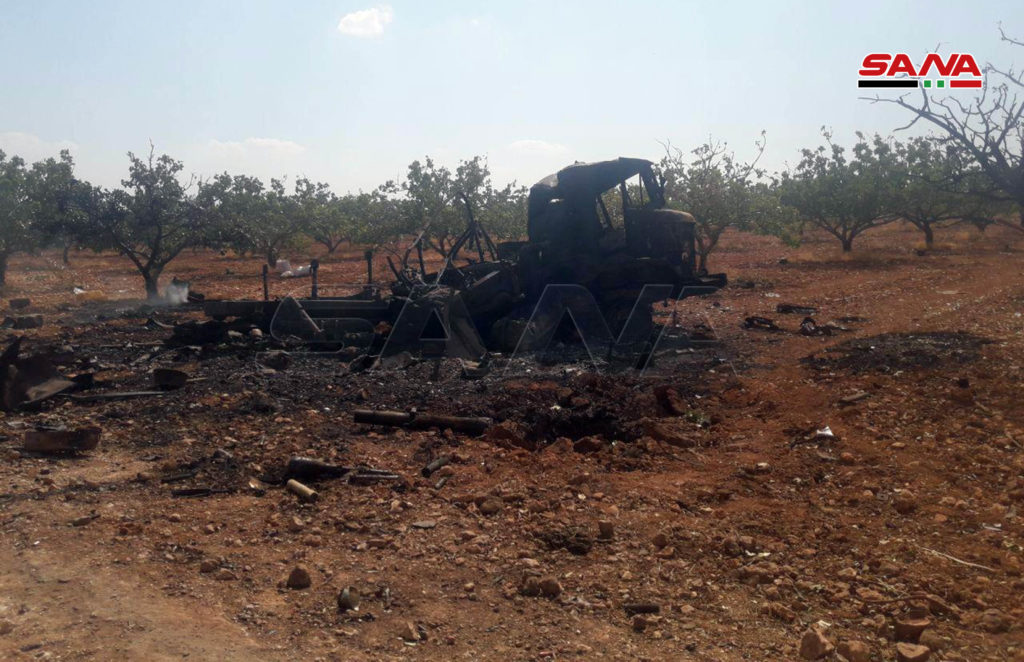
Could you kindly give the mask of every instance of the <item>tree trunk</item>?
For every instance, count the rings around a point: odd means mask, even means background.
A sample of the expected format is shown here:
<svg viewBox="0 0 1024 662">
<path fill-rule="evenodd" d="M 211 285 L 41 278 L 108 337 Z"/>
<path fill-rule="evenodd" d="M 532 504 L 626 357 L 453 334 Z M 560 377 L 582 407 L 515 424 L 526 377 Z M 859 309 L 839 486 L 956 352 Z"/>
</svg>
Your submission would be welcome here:
<svg viewBox="0 0 1024 662">
<path fill-rule="evenodd" d="M 932 227 L 930 223 L 926 223 L 922 225 L 922 229 L 925 235 L 925 240 L 927 250 L 932 250 L 934 245 L 934 232 Z"/>
<path fill-rule="evenodd" d="M 159 298 L 159 292 L 158 283 L 161 270 L 151 269 L 149 271 L 143 272 L 143 276 L 145 284 L 147 299 L 152 300 Z"/>
<path fill-rule="evenodd" d="M 276 267 L 276 265 L 278 258 L 278 253 L 274 247 L 268 247 L 266 253 L 267 265 L 272 268 Z"/>
<path fill-rule="evenodd" d="M 62 256 L 62 262 L 65 267 L 70 265 L 69 255 L 71 247 L 71 242 L 67 240 L 64 244 Z"/>
<path fill-rule="evenodd" d="M 6 275 L 8 266 L 9 252 L 0 252 L 0 289 L 6 284 Z"/>
<path fill-rule="evenodd" d="M 842 250 L 844 253 L 848 253 L 852 251 L 853 245 L 853 241 L 854 237 L 852 236 L 843 237 L 841 240 L 842 244 Z"/>
</svg>

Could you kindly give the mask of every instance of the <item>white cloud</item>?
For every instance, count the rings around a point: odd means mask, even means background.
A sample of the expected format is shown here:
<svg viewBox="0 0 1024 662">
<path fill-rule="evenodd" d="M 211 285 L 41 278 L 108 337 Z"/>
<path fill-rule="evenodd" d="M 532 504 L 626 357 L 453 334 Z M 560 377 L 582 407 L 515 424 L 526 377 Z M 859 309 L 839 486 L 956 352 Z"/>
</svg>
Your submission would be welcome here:
<svg viewBox="0 0 1024 662">
<path fill-rule="evenodd" d="M 507 146 L 510 150 L 521 154 L 534 155 L 558 155 L 563 154 L 569 151 L 567 147 L 563 145 L 535 139 L 524 139 L 512 142 Z"/>
<path fill-rule="evenodd" d="M 393 9 L 386 4 L 378 7 L 356 11 L 345 15 L 341 18 L 337 29 L 344 34 L 357 37 L 375 37 L 383 34 L 385 27 L 393 20 Z"/>
<path fill-rule="evenodd" d="M 305 152 L 305 147 L 292 141 L 273 138 L 264 138 L 250 137 L 240 141 L 221 141 L 212 138 L 207 145 L 214 154 L 224 156 L 240 156 L 250 154 L 259 154 L 267 156 L 292 156 Z"/>
<path fill-rule="evenodd" d="M 46 141 L 32 134 L 13 131 L 9 132 L 0 132 L 0 150 L 4 151 L 8 156 L 17 155 L 29 163 L 57 156 L 61 150 L 66 149 L 73 153 L 78 150 L 78 145 L 71 141 Z"/>
</svg>

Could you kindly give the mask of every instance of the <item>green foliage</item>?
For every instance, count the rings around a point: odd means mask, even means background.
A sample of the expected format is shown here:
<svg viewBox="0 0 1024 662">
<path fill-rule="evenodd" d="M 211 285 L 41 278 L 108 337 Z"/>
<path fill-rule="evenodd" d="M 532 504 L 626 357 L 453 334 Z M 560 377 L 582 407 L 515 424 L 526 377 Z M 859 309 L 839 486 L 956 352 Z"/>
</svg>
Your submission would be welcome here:
<svg viewBox="0 0 1024 662">
<path fill-rule="evenodd" d="M 700 270 L 706 269 L 708 255 L 716 248 L 723 233 L 729 227 L 748 229 L 754 217 L 766 214 L 772 210 L 770 205 L 758 200 L 759 192 L 754 183 L 765 174 L 755 167 L 764 149 L 764 132 L 756 143 L 757 155 L 750 163 L 739 162 L 724 143 L 710 141 L 691 151 L 692 158 L 681 150 L 667 145 L 665 155 L 659 164 L 659 173 L 664 185 L 666 201 L 669 206 L 690 213 L 697 222 L 697 251 Z"/>
<path fill-rule="evenodd" d="M 873 143 L 868 143 L 863 134 L 857 133 L 858 140 L 853 149 L 853 157 L 848 160 L 845 148 L 832 142 L 830 133 L 822 130 L 827 143 L 813 150 L 802 149 L 802 159 L 793 173 L 783 173 L 780 182 L 781 202 L 796 209 L 801 219 L 823 229 L 840 241 L 844 252 L 851 252 L 854 239 L 863 232 L 894 220 L 891 209 L 895 188 L 899 179 L 895 155 L 890 145 L 876 135 Z"/>
<path fill-rule="evenodd" d="M 34 250 L 38 246 L 40 235 L 34 221 L 34 202 L 32 198 L 29 174 L 22 159 L 17 156 L 8 157 L 4 152 L 0 150 L 0 286 L 5 284 L 9 257 L 15 253 Z"/>
<path fill-rule="evenodd" d="M 988 215 L 994 211 L 992 202 L 971 192 L 985 185 L 978 181 L 986 176 L 966 159 L 965 155 L 951 144 L 932 137 L 916 137 L 904 143 L 894 142 L 893 149 L 897 159 L 897 183 L 890 205 L 892 214 L 908 221 L 924 233 L 927 247 L 932 249 L 934 242 L 934 230 L 938 227 L 965 220 L 983 224 Z"/>
<path fill-rule="evenodd" d="M 490 233 L 499 238 L 522 237 L 526 227 L 526 189 L 513 183 L 499 189 L 493 185 L 489 168 L 484 157 L 476 156 L 471 159 L 460 162 L 454 173 L 444 166 L 438 166 L 428 157 L 422 163 L 417 160 L 409 165 L 406 178 L 400 188 L 402 195 L 397 201 L 402 230 L 411 234 L 425 229 L 424 242 L 440 255 L 447 255 L 455 238 L 465 229 L 468 221 L 466 205 L 470 206 L 474 215 Z"/>
<path fill-rule="evenodd" d="M 88 230 L 94 235 L 94 247 L 110 245 L 131 261 L 143 277 L 147 296 L 151 298 L 158 296 L 158 281 L 164 267 L 184 249 L 202 243 L 203 238 L 205 211 L 178 178 L 184 165 L 165 154 L 155 159 L 152 149 L 146 160 L 129 153 L 129 177 L 121 182 L 123 188 L 107 191 L 90 187 L 79 195 L 81 208 L 87 217 Z"/>
</svg>

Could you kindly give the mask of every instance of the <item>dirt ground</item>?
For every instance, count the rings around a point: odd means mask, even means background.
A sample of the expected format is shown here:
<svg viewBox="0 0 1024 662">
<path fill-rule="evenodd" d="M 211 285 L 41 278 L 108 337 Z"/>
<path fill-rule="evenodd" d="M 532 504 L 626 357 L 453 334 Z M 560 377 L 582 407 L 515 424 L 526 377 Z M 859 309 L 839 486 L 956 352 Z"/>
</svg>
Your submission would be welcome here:
<svg viewBox="0 0 1024 662">
<path fill-rule="evenodd" d="M 148 389 L 153 367 L 183 367 L 193 378 L 181 391 L 129 401 L 78 401 L 61 394 L 35 411 L 0 412 L 0 655 L 5 659 L 115 660 L 797 660 L 809 626 L 822 634 L 822 659 L 837 659 L 832 644 L 856 660 L 892 661 L 913 617 L 930 621 L 920 638 L 934 660 L 1024 660 L 1024 407 L 1020 407 L 1024 350 L 1024 241 L 1007 231 L 947 230 L 934 254 L 918 254 L 912 229 L 892 227 L 861 238 L 853 256 L 841 256 L 833 242 L 817 236 L 795 250 L 763 237 L 729 234 L 711 261 L 732 283 L 716 295 L 678 303 L 677 323 L 714 340 L 691 350 L 665 350 L 648 375 L 599 373 L 586 364 L 520 365 L 473 380 L 445 361 L 354 373 L 335 358 L 297 358 L 286 369 L 268 370 L 257 360 L 274 342 L 242 334 L 199 346 L 169 347 L 170 325 L 204 317 L 197 310 L 151 310 L 134 301 L 142 280 L 114 255 L 74 254 L 67 269 L 52 254 L 14 261 L 6 298 L 29 297 L 47 324 L 37 331 L 0 330 L 0 343 L 24 334 L 26 353 L 55 351 L 65 374 L 93 373 L 96 393 Z M 196 252 L 184 255 L 168 269 L 210 298 L 260 296 L 259 260 Z M 303 503 L 271 480 L 294 455 L 391 470 L 401 479 L 368 485 L 322 480 L 317 503 Z M 350 411 L 361 406 L 491 417 L 500 426 L 479 437 L 439 430 L 415 431 L 356 425 Z M 100 425 L 100 447 L 75 457 L 42 457 L 20 451 L 24 431 L 40 424 Z M 357 281 L 364 276 L 360 250 L 323 259 L 323 282 Z M 777 304 L 813 305 L 816 324 L 836 323 L 833 335 L 800 335 L 801 314 L 776 313 Z M 748 316 L 772 317 L 780 331 L 743 328 Z M 289 589 L 287 580 L 297 565 L 309 572 L 311 586 Z M 358 608 L 341 610 L 336 599 L 343 588 L 360 597 Z M 453 461 L 426 479 L 420 469 L 444 454 Z M 213 487 L 208 496 L 175 497 L 172 489 Z M 273 281 L 278 296 L 309 283 Z"/>
</svg>

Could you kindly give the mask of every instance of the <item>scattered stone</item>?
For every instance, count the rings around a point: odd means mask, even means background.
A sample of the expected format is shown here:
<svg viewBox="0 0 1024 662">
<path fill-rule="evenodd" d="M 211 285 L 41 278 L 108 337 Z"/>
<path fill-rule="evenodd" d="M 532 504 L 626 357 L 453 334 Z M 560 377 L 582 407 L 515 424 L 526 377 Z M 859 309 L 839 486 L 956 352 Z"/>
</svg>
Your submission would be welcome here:
<svg viewBox="0 0 1024 662">
<path fill-rule="evenodd" d="M 260 364 L 274 370 L 281 371 L 285 370 L 291 365 L 292 359 L 290 354 L 284 351 L 278 350 L 273 350 L 259 354 L 258 359 Z"/>
<path fill-rule="evenodd" d="M 8 316 L 4 321 L 2 326 L 16 330 L 25 330 L 41 328 L 44 324 L 43 316 L 38 314 L 26 315 Z"/>
<path fill-rule="evenodd" d="M 162 389 L 171 390 L 180 389 L 187 385 L 190 377 L 189 373 L 177 369 L 160 367 L 153 370 L 153 383 L 155 387 Z"/>
<path fill-rule="evenodd" d="M 947 643 L 944 639 L 935 632 L 931 630 L 927 630 L 921 635 L 920 639 L 917 643 L 928 648 L 932 651 L 937 653 L 942 651 L 946 647 Z"/>
<path fill-rule="evenodd" d="M 799 649 L 799 654 L 802 659 L 807 660 L 818 660 L 832 653 L 835 647 L 824 635 L 819 629 L 811 627 L 807 629 L 802 636 Z"/>
<path fill-rule="evenodd" d="M 519 590 L 520 594 L 527 597 L 537 597 L 541 595 L 540 582 L 538 577 L 530 575 L 524 577 Z"/>
<path fill-rule="evenodd" d="M 311 579 L 309 571 L 303 566 L 299 565 L 293 568 L 287 579 L 287 586 L 292 589 L 299 590 L 307 588 L 311 586 Z"/>
<path fill-rule="evenodd" d="M 632 620 L 632 627 L 634 631 L 639 633 L 644 632 L 651 623 L 649 619 L 642 615 L 635 615 Z"/>
<path fill-rule="evenodd" d="M 218 569 L 219 565 L 215 560 L 211 559 L 204 559 L 200 564 L 199 569 L 200 573 L 210 573 L 215 571 Z"/>
<path fill-rule="evenodd" d="M 418 529 L 427 530 L 435 528 L 437 526 L 437 522 L 434 520 L 429 519 L 425 520 L 422 520 L 412 523 L 411 527 Z"/>
<path fill-rule="evenodd" d="M 10 309 L 15 310 L 21 310 L 30 306 L 31 304 L 31 300 L 27 298 L 13 298 L 9 300 L 9 305 Z"/>
<path fill-rule="evenodd" d="M 929 648 L 923 645 L 904 642 L 896 643 L 897 660 L 900 662 L 925 662 L 930 658 L 931 652 Z"/>
<path fill-rule="evenodd" d="M 909 491 L 902 491 L 893 498 L 893 506 L 897 513 L 904 515 L 908 515 L 916 511 L 918 504 L 915 495 Z"/>
<path fill-rule="evenodd" d="M 97 514 L 92 514 L 81 516 L 76 518 L 71 521 L 71 525 L 75 527 L 79 527 L 84 526 L 90 523 L 100 516 Z"/>
<path fill-rule="evenodd" d="M 536 443 L 529 441 L 526 437 L 526 431 L 517 423 L 513 421 L 504 421 L 488 428 L 484 433 L 484 440 L 499 446 L 507 448 L 521 448 L 532 451 L 537 449 Z"/>
<path fill-rule="evenodd" d="M 7 620 L 0 620 L 0 636 L 3 636 L 9 634 L 13 631 L 14 627 L 13 623 Z"/>
<path fill-rule="evenodd" d="M 895 640 L 900 642 L 917 643 L 925 630 L 931 626 L 931 621 L 927 617 L 927 607 L 920 607 L 915 609 L 905 618 L 896 620 L 894 627 Z"/>
<path fill-rule="evenodd" d="M 656 549 L 661 549 L 668 545 L 668 538 L 665 533 L 660 532 L 652 538 L 652 543 Z"/>
<path fill-rule="evenodd" d="M 871 652 L 869 646 L 859 641 L 842 641 L 837 648 L 837 653 L 848 662 L 870 662 L 871 656 Z"/>
<path fill-rule="evenodd" d="M 478 506 L 480 512 L 484 515 L 489 516 L 497 514 L 502 508 L 502 501 L 495 497 L 488 497 L 482 500 Z"/>
<path fill-rule="evenodd" d="M 767 602 L 762 608 L 763 612 L 774 618 L 789 623 L 796 621 L 796 615 L 793 610 L 778 602 Z"/>
<path fill-rule="evenodd" d="M 226 568 L 221 568 L 215 576 L 215 579 L 222 581 L 228 581 L 237 579 L 236 575 L 230 570 Z"/>
<path fill-rule="evenodd" d="M 994 634 L 1003 633 L 1007 632 L 1011 626 L 1010 621 L 1003 612 L 997 609 L 987 609 L 981 616 L 979 623 L 980 627 L 987 632 Z"/>
<path fill-rule="evenodd" d="M 416 642 L 420 640 L 421 636 L 419 630 L 412 621 L 405 622 L 400 631 L 399 636 L 404 640 L 410 642 Z"/>
<path fill-rule="evenodd" d="M 358 594 L 353 587 L 349 586 L 340 591 L 337 598 L 337 605 L 342 612 L 356 609 L 359 605 L 360 600 Z"/>
<path fill-rule="evenodd" d="M 578 440 L 573 443 L 573 450 L 578 453 L 584 454 L 597 452 L 603 449 L 607 444 L 601 437 L 595 436 L 587 436 Z"/>
<path fill-rule="evenodd" d="M 602 520 L 598 522 L 599 538 L 603 540 L 611 540 L 614 536 L 614 522 L 607 520 Z"/>
<path fill-rule="evenodd" d="M 539 585 L 540 594 L 544 597 L 551 598 L 557 598 L 563 590 L 561 585 L 556 578 L 548 576 L 540 580 Z"/>
</svg>

